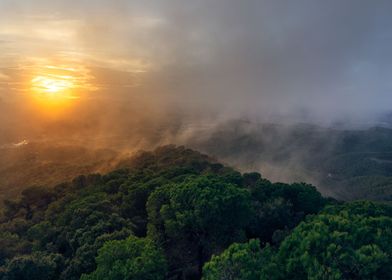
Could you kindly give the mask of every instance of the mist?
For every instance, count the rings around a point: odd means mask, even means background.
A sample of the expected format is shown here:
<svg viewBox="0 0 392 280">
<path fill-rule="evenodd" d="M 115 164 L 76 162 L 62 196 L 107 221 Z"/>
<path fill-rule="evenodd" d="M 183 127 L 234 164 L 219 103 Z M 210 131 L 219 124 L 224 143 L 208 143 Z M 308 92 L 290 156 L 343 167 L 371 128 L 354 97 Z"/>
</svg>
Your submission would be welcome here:
<svg viewBox="0 0 392 280">
<path fill-rule="evenodd" d="M 391 279 L 392 268 L 392 0 L 14 0 L 0 0 L 0 279 L 154 279 L 158 280 L 251 279 Z"/>
<path fill-rule="evenodd" d="M 25 0 L 21 1 L 1 0 L 0 5 L 0 116 L 0 146 L 19 149 L 18 143 L 44 143 L 49 146 L 64 147 L 81 147 L 95 151 L 110 151 L 110 168 L 119 159 L 129 156 L 136 151 L 168 144 L 185 145 L 210 154 L 244 171 L 255 170 L 275 181 L 305 180 L 320 185 L 327 174 L 309 171 L 309 158 L 322 150 L 324 155 L 335 150 L 341 139 L 337 134 L 346 130 L 364 130 L 374 126 L 390 126 L 390 119 L 392 59 L 389 53 L 392 47 L 390 1 L 313 1 L 309 0 L 291 1 L 154 1 L 71 1 Z M 30 80 L 49 65 L 56 65 L 72 70 L 78 83 L 77 96 L 72 105 L 55 114 L 50 114 L 32 101 Z M 312 137 L 302 143 L 292 142 L 303 127 Z M 86 171 L 104 170 L 100 164 Z"/>
<path fill-rule="evenodd" d="M 13 68 L 14 75 L 21 71 L 24 55 L 36 58 L 49 55 L 55 59 L 67 59 L 72 53 L 72 59 L 87 65 L 100 90 L 87 95 L 92 99 L 105 97 L 108 104 L 114 99 L 132 100 L 135 96 L 153 100 L 161 106 L 168 106 L 171 111 L 173 103 L 187 110 L 203 108 L 231 118 L 247 116 L 260 119 L 277 117 L 309 119 L 329 123 L 342 120 L 366 121 L 389 109 L 391 102 L 390 90 L 391 60 L 389 52 L 392 46 L 392 39 L 389 28 L 392 23 L 388 13 L 391 7 L 390 1 L 380 1 L 373 3 L 366 1 L 317 1 L 303 0 L 294 2 L 282 1 L 198 1 L 194 4 L 181 1 L 156 1 L 146 4 L 135 1 L 31 1 L 0 1 L 1 21 L 0 43 L 4 52 L 0 79 L 6 80 Z M 3 82 L 1 91 L 3 98 L 8 99 L 16 92 Z M 47 35 L 53 31 L 59 35 L 51 38 Z M 33 34 L 23 33 L 30 30 Z"/>
</svg>

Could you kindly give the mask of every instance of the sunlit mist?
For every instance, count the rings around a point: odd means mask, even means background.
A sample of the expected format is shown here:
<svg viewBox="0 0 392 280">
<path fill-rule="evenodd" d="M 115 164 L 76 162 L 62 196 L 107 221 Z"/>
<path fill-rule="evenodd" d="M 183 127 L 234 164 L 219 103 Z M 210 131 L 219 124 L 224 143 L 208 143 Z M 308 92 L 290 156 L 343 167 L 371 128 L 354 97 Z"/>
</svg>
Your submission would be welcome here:
<svg viewBox="0 0 392 280">
<path fill-rule="evenodd" d="M 61 65 L 57 66 L 51 65 L 46 65 L 42 66 L 36 65 L 31 67 L 30 80 L 30 84 L 28 90 L 32 98 L 35 109 L 36 110 L 49 116 L 56 116 L 63 115 L 69 108 L 73 107 L 83 94 L 85 95 L 94 89 L 93 85 L 89 83 L 88 71 L 82 67 L 73 67 L 66 65 Z"/>
<path fill-rule="evenodd" d="M 32 89 L 38 93 L 43 95 L 46 97 L 54 98 L 58 97 L 64 93 L 64 92 L 73 88 L 74 84 L 72 80 L 74 78 L 71 76 L 55 76 L 50 75 L 46 76 L 37 76 L 31 80 L 32 84 Z"/>
</svg>

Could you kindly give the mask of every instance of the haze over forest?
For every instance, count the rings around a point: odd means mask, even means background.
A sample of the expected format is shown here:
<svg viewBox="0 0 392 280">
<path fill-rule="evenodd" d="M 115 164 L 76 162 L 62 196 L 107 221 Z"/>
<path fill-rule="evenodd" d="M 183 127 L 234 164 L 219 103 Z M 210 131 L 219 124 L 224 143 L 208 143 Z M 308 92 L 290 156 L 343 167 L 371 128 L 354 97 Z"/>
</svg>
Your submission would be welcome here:
<svg viewBox="0 0 392 280">
<path fill-rule="evenodd" d="M 390 79 L 392 61 L 388 51 L 392 48 L 390 1 L 379 1 L 375 4 L 368 1 L 318 1 L 302 0 L 294 2 L 278 1 L 194 1 L 188 4 L 181 1 L 153 1 L 147 4 L 137 1 L 15 1 L 1 0 L 0 5 L 0 149 L 6 151 L 1 170 L 5 176 L 3 185 L 17 184 L 13 176 L 24 168 L 11 165 L 13 159 L 25 158 L 27 154 L 39 153 L 40 145 L 61 150 L 82 148 L 101 155 L 103 159 L 89 161 L 88 171 L 108 170 L 108 158 L 112 159 L 110 169 L 118 161 L 140 149 L 149 149 L 166 144 L 185 145 L 208 153 L 241 170 L 258 170 L 274 181 L 308 180 L 325 190 L 324 178 L 331 175 L 329 170 L 309 170 L 306 159 L 313 155 L 309 147 L 321 145 L 315 138 L 322 139 L 323 152 L 329 157 L 335 156 L 336 146 L 344 130 L 362 130 L 377 126 L 389 128 L 391 123 L 392 85 Z M 313 139 L 304 139 L 301 145 L 292 145 L 293 134 L 304 124 L 311 124 Z M 35 166 L 50 160 L 44 155 L 34 162 Z M 275 160 L 283 150 L 286 146 L 285 160 Z M 57 164 L 65 159 L 59 156 L 51 161 Z M 27 175 L 31 184 L 40 182 Z M 240 147 L 233 144 L 245 138 Z M 43 168 L 29 173 L 45 172 Z M 54 183 L 53 177 L 43 182 Z M 271 130 L 267 125 L 278 126 Z M 16 149 L 28 149 L 22 153 Z"/>
<path fill-rule="evenodd" d="M 0 0 L 0 280 L 326 280 L 390 280 L 392 273 L 392 33 L 392 1 L 346 0 L 193 0 Z"/>
</svg>

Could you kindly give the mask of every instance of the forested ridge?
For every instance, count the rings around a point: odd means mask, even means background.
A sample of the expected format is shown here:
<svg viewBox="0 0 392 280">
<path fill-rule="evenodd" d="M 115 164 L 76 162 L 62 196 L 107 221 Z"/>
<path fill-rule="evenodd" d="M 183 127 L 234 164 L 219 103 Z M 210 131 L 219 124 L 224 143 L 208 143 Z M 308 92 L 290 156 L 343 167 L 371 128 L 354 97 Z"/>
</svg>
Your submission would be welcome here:
<svg viewBox="0 0 392 280">
<path fill-rule="evenodd" d="M 4 200 L 0 223 L 0 280 L 46 279 L 81 280 L 116 279 L 158 280 L 163 279 L 242 279 L 246 280 L 275 279 L 392 279 L 392 204 L 361 201 L 347 203 L 323 197 L 314 186 L 304 183 L 271 183 L 258 173 L 241 173 L 207 156 L 183 147 L 165 146 L 150 152 L 141 152 L 131 160 L 122 162 L 119 169 L 104 175 L 98 174 L 84 175 L 51 188 L 36 186 L 25 189 L 17 200 Z"/>
<path fill-rule="evenodd" d="M 208 154 L 213 155 L 243 170 L 249 171 L 260 170 L 267 177 L 275 181 L 304 181 L 316 185 L 321 192 L 330 196 L 347 201 L 358 200 L 388 201 L 392 200 L 392 144 L 390 140 L 392 136 L 392 130 L 390 126 L 386 127 L 353 128 L 325 127 L 309 124 L 295 124 L 291 125 L 256 123 L 237 120 L 221 124 L 203 137 L 195 137 L 191 146 Z"/>
</svg>

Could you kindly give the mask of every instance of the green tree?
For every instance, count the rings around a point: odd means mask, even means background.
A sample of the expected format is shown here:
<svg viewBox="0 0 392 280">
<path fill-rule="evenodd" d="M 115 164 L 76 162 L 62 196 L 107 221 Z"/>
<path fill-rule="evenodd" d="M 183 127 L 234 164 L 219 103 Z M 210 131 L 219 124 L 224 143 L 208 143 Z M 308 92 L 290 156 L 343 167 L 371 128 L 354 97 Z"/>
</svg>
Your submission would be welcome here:
<svg viewBox="0 0 392 280">
<path fill-rule="evenodd" d="M 309 218 L 306 222 L 301 223 L 282 243 L 274 260 L 277 266 L 281 268 L 278 274 L 266 271 L 265 279 L 390 279 L 392 272 L 392 207 L 369 202 L 357 202 L 339 206 L 329 207 L 320 214 Z"/>
<path fill-rule="evenodd" d="M 30 249 L 31 245 L 27 241 L 20 238 L 17 234 L 13 234 L 9 232 L 5 231 L 1 232 L 0 233 L 0 265 L 3 265 L 6 261 L 8 259 L 13 257 L 18 254 L 25 254 L 30 253 Z"/>
<path fill-rule="evenodd" d="M 63 259 L 60 255 L 56 254 L 48 255 L 44 255 L 40 253 L 36 253 L 32 255 L 27 255 L 15 257 L 7 263 L 3 269 L 1 279 L 6 280 L 51 280 L 58 279 L 58 271 L 62 265 Z"/>
<path fill-rule="evenodd" d="M 149 237 L 163 243 L 171 265 L 182 270 L 187 266 L 187 270 L 193 270 L 195 275 L 201 275 L 202 264 L 214 253 L 219 253 L 233 242 L 245 240 L 244 229 L 250 219 L 251 213 L 250 196 L 248 191 L 234 185 L 230 184 L 218 177 L 204 176 L 190 179 L 183 183 L 170 185 L 158 189 L 151 194 L 147 205 L 149 217 Z"/>
<path fill-rule="evenodd" d="M 323 208 L 327 201 L 321 195 L 314 186 L 302 183 L 287 184 L 279 183 L 272 183 L 264 179 L 260 179 L 248 187 L 252 197 L 252 204 L 255 210 L 255 215 L 251 217 L 253 218 L 247 230 L 249 238 L 258 238 L 264 243 L 274 241 L 273 237 L 281 233 L 292 229 L 309 214 L 316 214 Z"/>
<path fill-rule="evenodd" d="M 105 243 L 103 247 L 99 251 L 96 259 L 97 265 L 97 269 L 90 274 L 82 275 L 81 280 L 154 280 L 160 280 L 165 278 L 166 270 L 166 261 L 162 251 L 154 244 L 154 242 L 146 238 L 139 238 L 132 236 L 122 241 L 110 241 Z"/>
<path fill-rule="evenodd" d="M 261 251 L 260 242 L 257 240 L 250 240 L 249 243 L 235 243 L 232 245 L 219 256 L 213 256 L 211 260 L 203 266 L 203 280 L 259 280 L 261 276 L 261 267 L 267 262 L 271 254 L 271 249 L 268 247 Z"/>
</svg>

